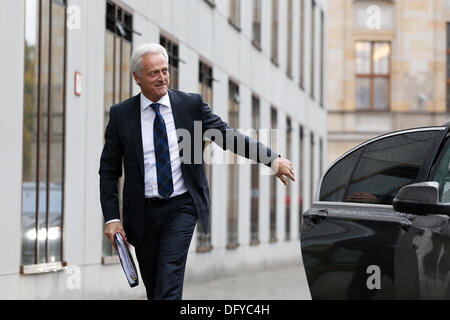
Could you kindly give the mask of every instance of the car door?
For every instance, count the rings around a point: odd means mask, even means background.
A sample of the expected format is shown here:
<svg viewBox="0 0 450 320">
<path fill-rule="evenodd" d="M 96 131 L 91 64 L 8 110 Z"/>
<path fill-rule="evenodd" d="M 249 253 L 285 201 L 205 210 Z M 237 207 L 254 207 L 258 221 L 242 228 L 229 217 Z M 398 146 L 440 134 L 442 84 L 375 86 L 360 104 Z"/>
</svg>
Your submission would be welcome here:
<svg viewBox="0 0 450 320">
<path fill-rule="evenodd" d="M 324 176 L 312 207 L 303 214 L 303 223 L 301 235 L 301 246 L 304 265 L 311 293 L 312 299 L 390 299 L 398 297 L 417 297 L 419 290 L 416 285 L 398 287 L 399 274 L 403 274 L 406 280 L 417 281 L 418 275 L 417 267 L 409 273 L 405 274 L 404 267 L 409 268 L 408 260 L 415 260 L 414 252 L 402 257 L 396 249 L 399 239 L 409 245 L 412 241 L 410 231 L 415 216 L 395 212 L 392 206 L 392 201 L 399 189 L 408 184 L 425 180 L 433 159 L 434 152 L 442 140 L 446 127 L 435 127 L 401 131 L 376 138 L 353 149 L 334 163 Z"/>
</svg>

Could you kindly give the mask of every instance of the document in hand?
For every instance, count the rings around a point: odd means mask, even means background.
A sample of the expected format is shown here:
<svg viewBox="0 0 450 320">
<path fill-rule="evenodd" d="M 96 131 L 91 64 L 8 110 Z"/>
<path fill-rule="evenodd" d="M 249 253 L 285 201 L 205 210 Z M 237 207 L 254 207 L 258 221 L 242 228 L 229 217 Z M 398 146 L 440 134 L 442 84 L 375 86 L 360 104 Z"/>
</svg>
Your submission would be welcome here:
<svg viewBox="0 0 450 320">
<path fill-rule="evenodd" d="M 139 282 L 137 270 L 132 256 L 125 241 L 120 233 L 116 233 L 114 236 L 118 251 L 120 260 L 122 266 L 129 284 L 131 288 L 132 287 L 138 286 Z"/>
</svg>

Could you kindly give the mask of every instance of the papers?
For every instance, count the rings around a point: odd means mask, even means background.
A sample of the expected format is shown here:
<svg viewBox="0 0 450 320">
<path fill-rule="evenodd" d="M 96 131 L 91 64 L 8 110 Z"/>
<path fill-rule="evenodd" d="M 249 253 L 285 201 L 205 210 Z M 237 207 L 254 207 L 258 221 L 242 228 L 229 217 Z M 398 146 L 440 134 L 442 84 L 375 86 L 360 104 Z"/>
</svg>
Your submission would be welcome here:
<svg viewBox="0 0 450 320">
<path fill-rule="evenodd" d="M 120 233 L 116 233 L 114 236 L 115 242 L 117 246 L 120 261 L 130 287 L 138 286 L 139 283 L 137 270 L 132 256 L 125 241 Z"/>
</svg>

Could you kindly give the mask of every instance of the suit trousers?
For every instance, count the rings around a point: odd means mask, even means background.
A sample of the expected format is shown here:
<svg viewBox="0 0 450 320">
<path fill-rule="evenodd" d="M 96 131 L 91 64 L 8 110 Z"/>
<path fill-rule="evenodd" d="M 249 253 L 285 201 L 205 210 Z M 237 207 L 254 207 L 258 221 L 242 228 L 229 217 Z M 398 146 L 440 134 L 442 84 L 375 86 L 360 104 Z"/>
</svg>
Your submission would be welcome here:
<svg viewBox="0 0 450 320">
<path fill-rule="evenodd" d="M 186 263 L 189 247 L 198 217 L 196 213 L 194 203 L 189 193 L 184 194 L 164 201 L 160 204 L 153 206 L 146 206 L 144 233 L 144 238 L 140 245 L 135 248 L 137 258 L 142 279 L 147 291 L 147 298 L 150 300 L 182 300 L 183 285 Z"/>
</svg>

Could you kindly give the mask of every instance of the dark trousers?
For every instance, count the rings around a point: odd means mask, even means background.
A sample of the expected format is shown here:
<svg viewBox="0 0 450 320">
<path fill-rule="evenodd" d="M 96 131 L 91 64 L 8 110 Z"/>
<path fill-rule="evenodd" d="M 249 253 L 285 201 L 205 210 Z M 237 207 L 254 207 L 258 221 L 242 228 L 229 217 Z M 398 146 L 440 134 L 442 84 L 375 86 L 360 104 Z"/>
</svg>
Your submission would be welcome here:
<svg viewBox="0 0 450 320">
<path fill-rule="evenodd" d="M 146 288 L 148 300 L 182 300 L 182 295 L 184 278 L 187 256 L 194 229 L 197 221 L 197 217 L 193 201 L 189 193 L 184 194 L 170 199 L 154 206 L 147 206 L 145 218 L 145 225 L 144 238 L 141 244 L 136 248 L 136 254 L 142 279 Z"/>
</svg>

